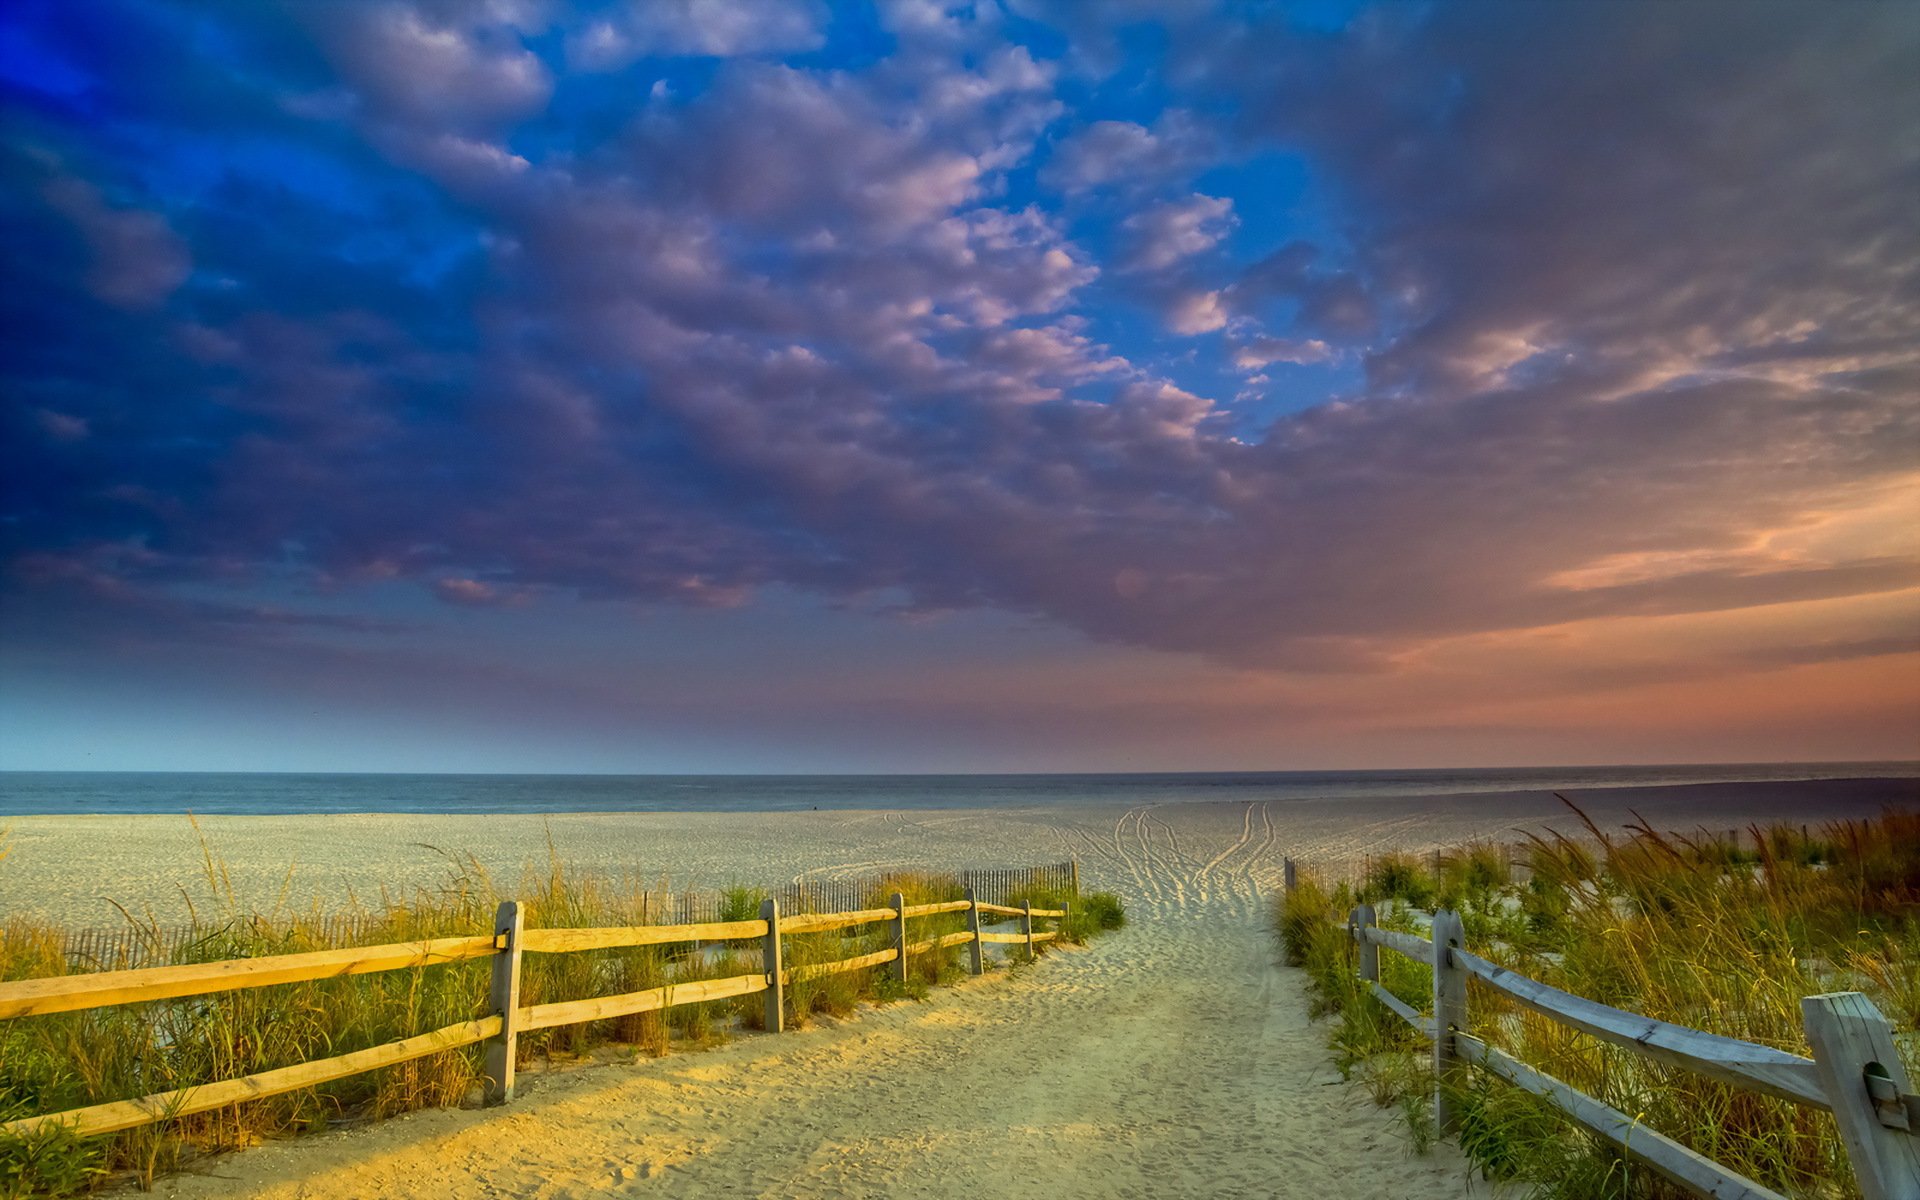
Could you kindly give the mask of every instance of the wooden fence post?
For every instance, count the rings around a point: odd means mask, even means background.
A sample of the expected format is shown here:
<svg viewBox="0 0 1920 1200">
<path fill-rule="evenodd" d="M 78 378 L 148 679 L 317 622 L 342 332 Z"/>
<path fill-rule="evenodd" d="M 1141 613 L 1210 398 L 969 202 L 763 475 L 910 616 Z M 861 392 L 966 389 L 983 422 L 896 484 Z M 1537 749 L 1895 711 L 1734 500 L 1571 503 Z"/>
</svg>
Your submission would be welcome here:
<svg viewBox="0 0 1920 1200">
<path fill-rule="evenodd" d="M 896 960 L 896 977 L 903 985 L 908 979 L 907 945 L 908 947 L 904 895 L 898 891 L 891 895 L 890 905 L 895 911 L 893 922 L 893 940 L 898 953 Z"/>
<path fill-rule="evenodd" d="M 1297 880 L 1296 864 L 1290 857 L 1283 857 L 1283 888 L 1285 893 L 1289 895 L 1294 891 Z"/>
<path fill-rule="evenodd" d="M 1912 1086 L 1895 1045 L 1890 1024 L 1865 995 L 1855 992 L 1840 992 L 1802 998 L 1803 1022 L 1821 1082 L 1832 1109 L 1864 1200 L 1920 1200 L 1920 1103 L 1910 1099 Z"/>
<path fill-rule="evenodd" d="M 1029 964 L 1035 960 L 1035 946 L 1033 935 L 1032 901 L 1029 897 L 1023 904 L 1024 911 L 1021 918 L 1021 932 L 1025 938 L 1025 959 Z"/>
<path fill-rule="evenodd" d="M 1349 928 L 1359 948 L 1358 953 L 1359 975 L 1362 980 L 1379 982 L 1378 946 L 1366 939 L 1365 930 L 1375 925 L 1377 917 L 1373 905 L 1363 903 L 1352 909 L 1349 920 Z"/>
<path fill-rule="evenodd" d="M 761 905 L 761 916 L 768 926 L 764 939 L 763 966 L 767 974 L 768 988 L 766 995 L 765 1024 L 767 1032 L 778 1034 L 784 1030 L 784 1004 L 783 959 L 781 941 L 779 905 L 776 899 L 768 898 Z"/>
<path fill-rule="evenodd" d="M 982 975 L 984 970 L 983 953 L 983 946 L 980 939 L 981 929 L 980 912 L 974 889 L 968 886 L 965 890 L 965 898 L 969 903 L 967 914 L 968 931 L 973 939 L 969 944 L 970 956 L 970 973 L 975 976 Z"/>
<path fill-rule="evenodd" d="M 1466 973 L 1452 963 L 1449 950 L 1463 947 L 1464 929 L 1458 913 L 1441 909 L 1434 914 L 1431 929 L 1433 952 L 1433 992 L 1435 1096 L 1434 1115 L 1436 1128 L 1445 1136 L 1458 1133 L 1459 1121 L 1452 1099 L 1465 1085 L 1465 1063 L 1457 1054 L 1453 1031 L 1468 1029 Z"/>
<path fill-rule="evenodd" d="M 509 900 L 499 904 L 495 924 L 496 952 L 493 958 L 488 1002 L 490 1010 L 500 1015 L 502 1023 L 501 1033 L 485 1043 L 483 1099 L 486 1104 L 502 1104 L 510 1101 L 514 1090 L 517 1049 L 517 1028 L 520 1006 L 522 911 L 517 901 Z"/>
<path fill-rule="evenodd" d="M 1080 883 L 1077 857 L 1070 861 L 1071 883 L 1071 891 L 1074 897 L 1078 897 L 1080 893 Z"/>
</svg>

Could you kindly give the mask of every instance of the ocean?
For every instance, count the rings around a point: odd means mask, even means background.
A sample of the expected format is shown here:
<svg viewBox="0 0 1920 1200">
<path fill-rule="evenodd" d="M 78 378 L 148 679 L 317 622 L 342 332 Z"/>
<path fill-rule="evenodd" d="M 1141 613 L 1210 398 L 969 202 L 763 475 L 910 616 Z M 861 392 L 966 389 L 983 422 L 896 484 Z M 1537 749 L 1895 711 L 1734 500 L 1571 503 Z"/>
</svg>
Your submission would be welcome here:
<svg viewBox="0 0 1920 1200">
<path fill-rule="evenodd" d="M 1099 774 L 829 775 L 613 775 L 0 772 L 0 815 L 155 814 L 501 813 L 783 811 L 844 808 L 859 809 L 1026 808 L 1108 802 L 1163 804 L 1198 801 L 1288 801 L 1727 782 L 1920 776 L 1920 762 L 1852 762 L 1397 770 Z"/>
</svg>

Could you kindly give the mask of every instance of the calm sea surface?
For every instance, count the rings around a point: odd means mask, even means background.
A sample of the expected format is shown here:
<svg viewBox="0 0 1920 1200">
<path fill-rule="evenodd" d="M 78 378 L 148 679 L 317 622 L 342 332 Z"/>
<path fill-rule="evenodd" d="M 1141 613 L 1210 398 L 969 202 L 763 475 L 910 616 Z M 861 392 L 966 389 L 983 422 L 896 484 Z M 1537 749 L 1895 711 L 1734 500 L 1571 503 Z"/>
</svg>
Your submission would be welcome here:
<svg viewBox="0 0 1920 1200">
<path fill-rule="evenodd" d="M 1920 775 L 1920 762 L 1743 764 L 1318 772 L 997 775 L 701 776 L 0 772 L 0 815 L 149 813 L 272 814 L 392 812 L 443 813 L 537 813 L 639 811 L 774 811 L 819 808 L 910 809 L 1059 806 L 1093 802 L 1158 803 L 1223 800 L 1284 802 L 1339 797 L 1372 798 L 1423 794 Z"/>
</svg>

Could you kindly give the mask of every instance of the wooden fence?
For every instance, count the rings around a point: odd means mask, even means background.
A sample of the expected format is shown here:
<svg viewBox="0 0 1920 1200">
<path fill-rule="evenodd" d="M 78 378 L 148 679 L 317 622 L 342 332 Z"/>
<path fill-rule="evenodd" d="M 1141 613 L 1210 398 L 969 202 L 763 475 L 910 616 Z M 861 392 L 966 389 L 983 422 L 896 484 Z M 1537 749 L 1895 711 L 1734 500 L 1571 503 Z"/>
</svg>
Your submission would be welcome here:
<svg viewBox="0 0 1920 1200">
<path fill-rule="evenodd" d="M 1534 1013 L 1667 1065 L 1685 1068 L 1727 1084 L 1833 1113 L 1865 1200 L 1920 1200 L 1920 1097 L 1913 1094 L 1889 1024 L 1864 995 L 1847 991 L 1803 998 L 1803 1021 L 1813 1058 L 1672 1024 L 1575 996 L 1499 966 L 1466 950 L 1460 916 L 1444 909 L 1431 915 L 1431 939 L 1378 927 L 1374 907 L 1363 903 L 1349 914 L 1348 929 L 1358 949 L 1358 975 L 1376 1001 L 1431 1041 L 1436 1079 L 1435 1122 L 1444 1134 L 1459 1131 L 1453 1103 L 1469 1063 L 1548 1101 L 1574 1120 L 1669 1180 L 1696 1195 L 1724 1200 L 1785 1200 L 1779 1195 L 1639 1123 L 1635 1119 L 1471 1035 L 1467 980 L 1471 977 Z M 1378 950 L 1382 947 L 1432 967 L 1432 1010 L 1423 1014 L 1380 985 Z M 1290 861 L 1284 865 L 1289 885 L 1294 871 Z"/>
<path fill-rule="evenodd" d="M 1071 861 L 1022 867 L 972 868 L 944 872 L 912 870 L 818 880 L 798 879 L 768 891 L 788 913 L 858 909 L 885 881 L 971 889 L 984 900 L 1001 904 L 1012 894 L 1039 890 L 1074 896 L 1078 895 L 1078 863 Z M 107 930 L 70 930 L 62 937 L 62 949 L 70 971 L 120 970 L 169 964 L 200 956 L 196 949 L 234 930 L 227 926 L 150 928 L 129 925 Z M 724 919 L 728 901 L 723 891 L 651 889 L 638 893 L 641 923 L 712 923 Z M 300 922 L 301 933 L 331 947 L 349 945 L 380 933 L 382 918 L 377 914 L 346 913 Z M 261 919 L 245 933 L 288 933 L 291 927 Z"/>
<path fill-rule="evenodd" d="M 787 984 L 890 963 L 903 983 L 911 956 L 953 946 L 969 945 L 971 974 L 984 972 L 984 945 L 1012 945 L 1030 962 L 1039 946 L 1058 937 L 1070 910 L 1017 907 L 985 899 L 969 884 L 964 899 L 911 906 L 895 891 L 886 908 L 784 913 L 779 897 L 766 899 L 757 919 L 621 927 L 526 929 L 517 900 L 499 905 L 493 934 L 185 965 L 107 971 L 0 983 L 0 1020 L 215 994 L 288 983 L 433 966 L 480 958 L 492 960 L 487 1015 L 386 1044 L 229 1080 L 0 1123 L 0 1133 L 31 1136 L 52 1125 L 65 1125 L 81 1137 L 107 1134 L 305 1088 L 465 1046 L 483 1044 L 484 1093 L 489 1103 L 503 1103 L 512 1097 L 519 1033 L 765 992 L 767 1031 L 783 1032 Z M 652 945 L 749 939 L 761 941 L 762 971 L 732 977 L 676 983 L 627 993 L 528 1006 L 519 1003 L 523 955 L 560 954 Z M 890 923 L 889 947 L 845 960 L 784 968 L 782 939 L 789 935 L 841 930 L 882 922 Z M 1063 869 L 1072 880 L 1072 863 L 1059 866 L 973 874 L 1000 895 Z M 967 930 L 909 942 L 910 920 L 965 912 Z M 1018 919 L 1014 932 L 987 930 L 986 916 Z M 1048 919 L 1057 923 L 1050 931 L 1035 926 Z"/>
</svg>

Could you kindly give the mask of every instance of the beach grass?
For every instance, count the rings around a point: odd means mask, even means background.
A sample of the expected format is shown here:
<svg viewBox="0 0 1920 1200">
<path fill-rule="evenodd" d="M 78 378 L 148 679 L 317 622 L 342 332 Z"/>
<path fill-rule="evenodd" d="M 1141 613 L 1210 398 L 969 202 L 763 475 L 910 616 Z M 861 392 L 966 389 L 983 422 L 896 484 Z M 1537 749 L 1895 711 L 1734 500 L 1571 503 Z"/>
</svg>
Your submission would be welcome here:
<svg viewBox="0 0 1920 1200">
<path fill-rule="evenodd" d="M 1889 1019 L 1908 1070 L 1920 1074 L 1920 815 L 1890 811 L 1876 818 L 1807 827 L 1783 824 L 1750 827 L 1742 837 L 1659 831 L 1642 822 L 1612 833 L 1588 824 L 1584 838 L 1550 834 L 1532 839 L 1527 872 L 1513 871 L 1504 845 L 1459 845 L 1433 862 L 1410 855 L 1376 856 L 1364 878 L 1329 882 L 1308 870 L 1276 908 L 1273 921 L 1287 960 L 1310 973 L 1316 1009 L 1334 1017 L 1330 1037 L 1342 1069 L 1363 1081 L 1377 1103 L 1400 1106 L 1417 1143 L 1431 1137 L 1431 1073 L 1425 1041 L 1364 994 L 1355 979 L 1355 952 L 1342 923 L 1354 903 L 1373 902 L 1382 925 L 1424 935 L 1424 910 L 1436 905 L 1459 911 L 1473 952 L 1563 990 L 1663 1020 L 1808 1056 L 1801 1025 L 1800 998 L 1839 989 L 1863 991 Z M 1478 1036 L 1724 1165 L 1786 1195 L 1823 1200 L 1858 1194 L 1831 1116 L 1664 1066 L 1520 1008 L 1473 979 L 1470 994 L 1471 1027 Z M 1685 1195 L 1583 1132 L 1543 1101 L 1475 1071 L 1458 1101 L 1461 1148 L 1487 1176 L 1517 1182 L 1523 1195 L 1581 1200 Z M 1379 956 L 1383 986 L 1418 1009 L 1430 1007 L 1431 969 L 1385 950 Z"/>
<path fill-rule="evenodd" d="M 484 959 L 423 968 L 0 1021 L 0 1121 L 143 1096 L 346 1053 L 486 1015 L 489 967 Z M 551 849 L 545 862 L 528 869 L 510 894 L 472 857 L 448 853 L 445 880 L 432 890 L 353 901 L 352 940 L 341 941 L 339 912 L 252 911 L 240 902 L 223 863 L 208 850 L 201 863 L 202 889 L 188 899 L 192 936 L 180 944 L 151 915 L 122 909 L 126 921 L 162 962 L 205 962 L 464 935 L 490 928 L 502 895 L 520 899 L 527 928 L 671 924 L 658 902 L 671 888 L 572 872 Z M 109 1136 L 81 1139 L 60 1128 L 29 1136 L 0 1133 L 0 1198 L 81 1193 L 129 1177 L 144 1187 L 193 1156 L 415 1109 L 477 1103 L 481 1081 L 479 1047 L 467 1047 L 311 1088 Z M 535 1005 L 761 971 L 759 938 L 742 942 L 526 955 L 522 965 L 522 1004 Z M 521 1062 L 578 1060 L 610 1045 L 649 1055 L 718 1044 L 737 1030 L 765 1027 L 764 997 L 754 995 L 524 1033 L 518 1041 Z M 850 1015 L 861 1003 L 920 996 L 965 974 L 961 947 L 915 955 L 905 984 L 896 981 L 891 964 L 792 983 L 788 991 L 790 1021 L 801 1026 L 815 1014 Z M 68 974 L 63 929 L 17 919 L 0 926 L 0 981 Z M 843 959 L 891 945 L 888 923 L 786 938 L 786 966 Z M 957 886 L 933 876 L 901 876 L 878 884 L 876 908 L 896 889 L 912 904 L 959 897 Z M 722 894 L 722 920 L 756 920 L 765 891 L 740 885 Z M 915 939 L 965 928 L 963 912 L 914 920 Z"/>
</svg>

